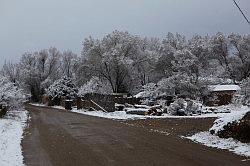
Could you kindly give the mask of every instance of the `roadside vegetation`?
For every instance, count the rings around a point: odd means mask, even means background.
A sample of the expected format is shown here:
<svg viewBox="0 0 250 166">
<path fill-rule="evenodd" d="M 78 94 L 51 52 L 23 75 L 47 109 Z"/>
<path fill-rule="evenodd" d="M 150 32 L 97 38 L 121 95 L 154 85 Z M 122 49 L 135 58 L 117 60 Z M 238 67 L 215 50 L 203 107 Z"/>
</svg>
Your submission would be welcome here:
<svg viewBox="0 0 250 166">
<path fill-rule="evenodd" d="M 142 37 L 119 31 L 115 31 L 99 39 L 87 38 L 83 42 L 81 56 L 69 51 L 61 51 L 53 47 L 35 52 L 27 52 L 22 55 L 20 62 L 14 63 L 9 62 L 4 65 L 1 71 L 0 84 L 0 112 L 2 116 L 9 110 L 15 109 L 22 110 L 21 104 L 27 100 L 37 103 L 43 102 L 50 106 L 56 105 L 71 109 L 72 104 L 88 105 L 91 112 L 83 108 L 73 108 L 72 112 L 114 119 L 143 119 L 147 116 L 149 118 L 170 118 L 184 116 L 188 118 L 194 116 L 199 118 L 216 117 L 221 118 L 214 122 L 214 126 L 223 121 L 220 132 L 214 131 L 212 127 L 209 131 L 190 136 L 188 138 L 206 145 L 221 148 L 210 141 L 213 139 L 226 144 L 224 138 L 233 138 L 246 143 L 240 145 L 221 147 L 227 149 L 231 149 L 241 147 L 248 148 L 250 125 L 249 115 L 250 97 L 250 35 L 241 35 L 235 34 L 225 35 L 220 33 L 210 36 L 201 36 L 197 35 L 187 40 L 184 35 L 168 33 L 164 39 Z M 209 95 L 218 84 L 216 94 L 223 92 L 226 97 L 224 103 L 228 106 L 221 106 L 213 102 L 213 107 L 209 106 L 205 101 L 213 97 Z M 120 103 L 115 101 L 118 96 L 132 103 Z M 237 154 L 249 156 L 249 151 L 236 151 Z M 235 115 L 240 112 L 240 118 L 234 119 Z M 222 85 L 226 85 L 227 89 L 220 89 Z M 98 98 L 99 102 L 93 100 L 93 96 Z M 213 98 L 217 102 L 223 99 Z M 236 143 L 231 141 L 227 144 Z M 105 109 L 111 107 L 115 109 Z"/>
</svg>

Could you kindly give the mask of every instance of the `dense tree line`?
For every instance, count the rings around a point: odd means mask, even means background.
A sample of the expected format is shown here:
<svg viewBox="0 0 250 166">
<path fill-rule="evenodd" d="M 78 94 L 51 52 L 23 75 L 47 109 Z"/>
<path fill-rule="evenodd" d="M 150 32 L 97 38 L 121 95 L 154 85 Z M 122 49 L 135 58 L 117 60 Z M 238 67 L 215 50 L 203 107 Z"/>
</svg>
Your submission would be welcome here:
<svg viewBox="0 0 250 166">
<path fill-rule="evenodd" d="M 84 40 L 81 55 L 77 55 L 70 51 L 62 52 L 53 47 L 36 52 L 25 53 L 18 64 L 6 63 L 2 69 L 2 75 L 6 77 L 11 81 L 31 94 L 33 101 L 39 101 L 41 97 L 49 87 L 53 83 L 64 76 L 71 78 L 80 89 L 81 93 L 89 92 L 112 93 L 121 93 L 125 92 L 135 94 L 143 89 L 147 89 L 158 94 L 176 94 L 188 96 L 194 98 L 198 97 L 204 93 L 204 88 L 207 84 L 230 83 L 238 83 L 250 77 L 250 35 L 242 35 L 234 34 L 226 35 L 219 33 L 212 36 L 204 36 L 196 35 L 190 39 L 186 39 L 184 35 L 168 33 L 164 39 L 152 38 L 144 38 L 125 32 L 115 31 L 100 39 L 96 39 L 89 37 Z"/>
</svg>

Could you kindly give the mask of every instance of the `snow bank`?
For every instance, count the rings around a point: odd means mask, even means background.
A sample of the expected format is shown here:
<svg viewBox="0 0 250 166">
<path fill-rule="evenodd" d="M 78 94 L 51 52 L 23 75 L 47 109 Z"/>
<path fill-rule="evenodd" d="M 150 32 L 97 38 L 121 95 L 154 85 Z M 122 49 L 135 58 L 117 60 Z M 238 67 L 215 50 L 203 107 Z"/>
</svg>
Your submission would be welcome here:
<svg viewBox="0 0 250 166">
<path fill-rule="evenodd" d="M 120 120 L 133 119 L 138 119 L 155 118 L 162 118 L 160 117 L 152 116 L 148 116 L 138 115 L 128 114 L 124 111 L 117 111 L 108 113 L 100 111 L 90 111 L 82 110 L 72 109 L 74 110 L 70 110 L 73 112 L 82 114 L 87 115 L 98 117 L 110 119 L 116 119 Z"/>
<path fill-rule="evenodd" d="M 124 111 L 118 111 L 106 113 L 107 112 L 97 111 L 92 111 L 82 110 L 78 110 L 75 108 L 74 108 L 70 111 L 77 113 L 87 115 L 104 118 L 111 119 L 124 120 L 128 120 L 145 119 L 149 118 L 151 119 L 156 118 L 154 119 L 167 118 L 179 118 L 177 119 L 183 118 L 181 119 L 190 118 L 208 118 L 221 117 L 225 116 L 225 113 L 213 114 L 208 114 L 193 116 L 173 116 L 168 114 L 164 114 L 161 116 L 154 116 L 142 115 L 126 114 L 126 112 Z"/>
<path fill-rule="evenodd" d="M 212 130 L 215 134 L 224 129 L 224 125 L 225 126 L 229 123 L 236 122 L 243 118 L 244 117 L 246 113 L 250 111 L 250 107 L 249 109 L 246 105 L 245 107 L 238 108 L 237 110 L 233 111 L 229 114 L 227 114 L 224 116 L 218 119 L 214 122 L 214 124 L 210 130 L 211 132 Z"/>
<path fill-rule="evenodd" d="M 242 156 L 250 157 L 250 144 L 248 143 L 242 143 L 232 138 L 224 139 L 226 138 L 221 138 L 215 135 L 213 135 L 208 131 L 206 132 L 201 132 L 194 135 L 190 137 L 186 137 L 186 138 L 205 145 L 211 147 L 215 147 L 215 148 L 228 150 Z M 237 108 L 233 107 L 230 109 L 235 109 L 228 114 L 225 114 L 215 121 L 214 124 L 210 130 L 214 132 L 215 134 L 224 129 L 224 125 L 225 126 L 229 123 L 236 122 L 240 121 L 245 115 L 249 110 L 250 112 L 249 107 L 245 107 Z"/>
<path fill-rule="evenodd" d="M 46 107 L 46 105 L 38 103 L 31 103 L 29 104 L 35 106 L 40 107 Z"/>
<path fill-rule="evenodd" d="M 52 108 L 58 109 L 65 110 L 65 108 L 61 106 L 52 106 Z"/>
<path fill-rule="evenodd" d="M 200 132 L 190 137 L 186 137 L 186 138 L 205 145 L 209 147 L 212 147 L 220 149 L 228 150 L 236 154 L 243 156 L 250 157 L 250 144 L 244 143 L 242 143 L 231 138 L 227 139 L 220 138 L 217 136 L 213 135 L 208 132 Z"/>
<path fill-rule="evenodd" d="M 24 127 L 25 129 L 27 118 L 27 112 L 25 111 L 10 111 L 7 117 L 3 119 L 0 119 L 0 165 L 3 166 L 23 166 L 23 159 L 21 147 L 21 141 L 23 133 Z"/>
<path fill-rule="evenodd" d="M 31 103 L 29 104 L 34 106 L 41 107 L 50 107 L 43 104 L 35 103 Z M 61 106 L 49 106 L 52 108 L 58 109 L 65 110 L 65 108 Z"/>
</svg>

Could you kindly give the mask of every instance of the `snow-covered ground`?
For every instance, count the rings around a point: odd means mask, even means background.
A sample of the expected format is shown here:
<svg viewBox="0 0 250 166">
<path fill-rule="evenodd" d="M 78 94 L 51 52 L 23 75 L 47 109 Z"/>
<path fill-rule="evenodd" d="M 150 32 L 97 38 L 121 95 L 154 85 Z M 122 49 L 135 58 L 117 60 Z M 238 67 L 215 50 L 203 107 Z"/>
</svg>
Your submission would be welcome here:
<svg viewBox="0 0 250 166">
<path fill-rule="evenodd" d="M 24 127 L 25 129 L 27 118 L 27 111 L 21 110 L 19 111 L 13 111 L 9 112 L 7 116 L 5 118 L 1 118 L 0 121 L 0 166 L 23 166 L 23 159 L 21 147 L 21 143 Z"/>
<path fill-rule="evenodd" d="M 30 105 L 41 107 L 49 107 L 43 104 L 35 103 L 30 103 Z M 51 106 L 51 108 L 53 108 L 65 110 L 65 108 L 61 106 Z"/>
<path fill-rule="evenodd" d="M 235 153 L 236 154 L 248 157 L 250 157 L 250 143 L 242 143 L 239 141 L 235 140 L 232 138 L 227 139 L 221 138 L 215 135 L 213 135 L 208 131 L 206 132 L 201 132 L 194 135 L 186 138 L 205 145 L 211 147 L 228 150 Z M 232 112 L 221 117 L 214 122 L 214 124 L 210 130 L 211 131 L 212 130 L 216 133 L 221 130 L 223 130 L 223 127 L 229 123 L 233 122 L 237 122 L 244 117 L 245 114 L 250 111 L 250 107 L 243 107 L 239 108 L 234 108 L 237 110 L 232 111 Z"/>
<path fill-rule="evenodd" d="M 210 134 L 210 132 L 206 131 L 208 132 L 201 132 L 194 135 L 190 137 L 185 137 L 198 143 L 199 143 L 203 144 L 209 147 L 212 147 L 220 149 L 228 150 L 242 156 L 250 157 L 250 144 L 240 142 L 231 138 L 227 139 L 220 138 L 217 136 Z"/>
<path fill-rule="evenodd" d="M 211 131 L 212 129 L 215 133 L 215 135 L 218 131 L 223 130 L 223 127 L 229 123 L 232 122 L 237 122 L 243 118 L 246 113 L 250 111 L 250 108 L 246 106 L 239 108 L 234 108 L 238 110 L 233 111 L 229 114 L 227 114 L 224 116 L 218 119 L 214 122 L 214 124 L 210 130 Z"/>
<path fill-rule="evenodd" d="M 217 117 L 221 117 L 226 116 L 224 115 L 228 113 L 219 113 L 217 114 L 213 113 L 209 114 L 205 114 L 193 116 L 174 116 L 167 114 L 163 114 L 162 116 L 158 116 L 138 115 L 126 114 L 126 112 L 124 111 L 117 111 L 108 113 L 101 111 L 89 111 L 82 109 L 84 110 L 78 110 L 75 108 L 71 110 L 73 112 L 88 115 L 93 116 L 110 119 L 126 120 L 127 119 L 133 120 L 138 119 L 156 118 L 158 119 L 161 118 L 200 118 Z"/>
<path fill-rule="evenodd" d="M 186 116 L 178 116 L 170 115 L 165 113 L 161 116 L 137 115 L 132 114 L 128 114 L 124 111 L 107 112 L 99 111 L 90 111 L 82 109 L 79 110 L 74 107 L 73 108 L 71 111 L 77 113 L 92 116 L 110 119 L 124 120 L 128 119 L 131 120 L 153 118 L 157 119 L 164 118 L 210 118 L 217 118 L 224 117 L 232 113 L 234 114 L 237 115 L 238 109 L 237 111 L 237 107 L 234 107 L 230 105 L 229 106 L 211 107 L 204 107 L 204 108 L 202 112 L 204 113 L 200 115 Z M 31 105 L 36 106 L 43 107 L 47 107 L 46 105 L 37 103 L 31 103 Z M 55 108 L 65 110 L 63 109 L 66 109 L 61 106 L 51 106 L 51 108 Z M 217 109 L 213 112 L 208 109 Z M 227 113 L 230 112 L 232 112 L 231 113 Z"/>
</svg>

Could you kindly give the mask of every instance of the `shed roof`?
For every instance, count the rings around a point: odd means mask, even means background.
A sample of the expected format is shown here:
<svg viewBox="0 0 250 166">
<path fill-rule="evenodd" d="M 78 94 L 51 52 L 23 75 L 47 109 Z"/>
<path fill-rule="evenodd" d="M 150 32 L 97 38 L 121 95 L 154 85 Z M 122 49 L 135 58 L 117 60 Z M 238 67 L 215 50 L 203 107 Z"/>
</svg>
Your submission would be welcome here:
<svg viewBox="0 0 250 166">
<path fill-rule="evenodd" d="M 238 85 L 211 85 L 210 84 L 209 89 L 214 92 L 223 91 L 237 91 L 241 89 Z"/>
</svg>

